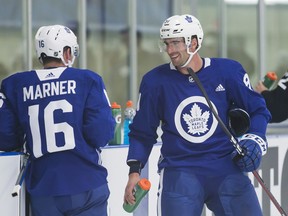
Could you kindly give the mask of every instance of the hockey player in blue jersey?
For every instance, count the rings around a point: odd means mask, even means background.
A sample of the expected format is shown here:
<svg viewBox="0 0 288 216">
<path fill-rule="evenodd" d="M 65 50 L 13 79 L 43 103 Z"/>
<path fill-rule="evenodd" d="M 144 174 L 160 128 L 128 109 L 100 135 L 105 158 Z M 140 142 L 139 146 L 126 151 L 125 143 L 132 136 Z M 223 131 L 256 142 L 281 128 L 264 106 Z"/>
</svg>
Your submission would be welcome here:
<svg viewBox="0 0 288 216">
<path fill-rule="evenodd" d="M 3 80 L 1 86 L 0 115 L 0 151 L 10 151 L 25 148 L 30 155 L 30 162 L 27 169 L 26 180 L 26 187 L 30 197 L 32 216 L 62 216 L 66 215 L 91 216 L 107 216 L 107 201 L 110 193 L 107 182 L 107 169 L 101 165 L 100 151 L 113 137 L 115 124 L 102 78 L 96 73 L 88 70 L 72 68 L 75 57 L 79 55 L 79 49 L 76 36 L 68 27 L 57 25 L 40 27 L 35 36 L 36 53 L 43 65 L 44 69 L 28 71 L 14 74 Z"/>
<path fill-rule="evenodd" d="M 199 21 L 193 15 L 175 15 L 165 20 L 160 30 L 160 37 L 162 41 L 161 49 L 167 53 L 172 62 L 154 68 L 143 77 L 139 91 L 139 98 L 136 115 L 130 127 L 130 142 L 127 163 L 130 167 L 129 178 L 125 190 L 124 201 L 132 204 L 136 202 L 133 193 L 134 186 L 140 179 L 141 170 L 145 165 L 157 137 L 157 128 L 160 124 L 163 132 L 161 136 L 162 141 L 161 154 L 158 165 L 160 177 L 157 210 L 158 216 L 200 216 L 205 203 L 216 216 L 233 216 L 258 216 L 263 214 L 253 186 L 247 176 L 247 172 L 254 171 L 259 167 L 262 156 L 267 152 L 267 145 L 265 136 L 267 124 L 271 117 L 262 97 L 252 89 L 247 75 L 240 63 L 230 59 L 214 58 L 203 58 L 197 53 L 201 47 L 204 34 Z M 251 124 L 248 132 L 240 138 L 239 144 L 246 154 L 240 158 L 234 147 L 214 116 L 198 86 L 187 71 L 188 66 L 193 69 L 206 90 L 213 105 L 220 118 L 228 125 L 227 113 L 232 106 L 236 106 L 246 111 L 251 116 Z"/>
</svg>

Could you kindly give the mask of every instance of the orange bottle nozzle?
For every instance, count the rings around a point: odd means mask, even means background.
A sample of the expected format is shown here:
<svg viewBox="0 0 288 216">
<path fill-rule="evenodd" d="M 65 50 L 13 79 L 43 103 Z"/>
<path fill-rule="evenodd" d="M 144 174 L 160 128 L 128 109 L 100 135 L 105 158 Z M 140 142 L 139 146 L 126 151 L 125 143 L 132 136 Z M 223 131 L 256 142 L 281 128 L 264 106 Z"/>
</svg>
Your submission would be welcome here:
<svg viewBox="0 0 288 216">
<path fill-rule="evenodd" d="M 111 105 L 111 108 L 118 109 L 116 108 L 121 108 L 121 106 L 115 102 L 114 101 Z"/>
<path fill-rule="evenodd" d="M 133 102 L 130 100 L 128 100 L 126 104 L 127 107 L 132 107 L 133 106 Z"/>
<path fill-rule="evenodd" d="M 144 190 L 150 190 L 151 184 L 149 180 L 145 178 L 142 178 L 138 183 L 139 186 Z"/>
<path fill-rule="evenodd" d="M 275 81 L 276 79 L 277 81 L 277 77 L 278 78 L 276 73 L 272 71 L 268 71 L 270 72 L 267 72 L 266 76 L 271 80 Z"/>
</svg>

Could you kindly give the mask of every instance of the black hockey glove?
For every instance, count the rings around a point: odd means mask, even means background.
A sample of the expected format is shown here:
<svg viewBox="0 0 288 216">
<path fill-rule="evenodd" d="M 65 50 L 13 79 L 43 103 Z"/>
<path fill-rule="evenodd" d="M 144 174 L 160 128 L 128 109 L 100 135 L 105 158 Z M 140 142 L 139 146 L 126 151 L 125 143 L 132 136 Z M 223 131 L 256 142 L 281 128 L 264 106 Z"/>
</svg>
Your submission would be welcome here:
<svg viewBox="0 0 288 216">
<path fill-rule="evenodd" d="M 231 131 L 234 136 L 239 137 L 246 133 L 249 130 L 250 126 L 250 117 L 248 113 L 244 110 L 240 108 L 233 108 L 229 110 L 228 115 L 229 127 Z"/>
<path fill-rule="evenodd" d="M 237 151 L 235 149 L 232 153 L 232 158 L 239 167 L 241 171 L 246 172 L 251 172 L 259 168 L 262 158 L 262 156 L 266 154 L 267 150 L 267 142 L 259 136 L 254 134 L 249 134 L 249 133 L 242 136 L 239 141 L 239 145 L 240 145 L 244 153 L 244 156 L 239 156 Z"/>
</svg>

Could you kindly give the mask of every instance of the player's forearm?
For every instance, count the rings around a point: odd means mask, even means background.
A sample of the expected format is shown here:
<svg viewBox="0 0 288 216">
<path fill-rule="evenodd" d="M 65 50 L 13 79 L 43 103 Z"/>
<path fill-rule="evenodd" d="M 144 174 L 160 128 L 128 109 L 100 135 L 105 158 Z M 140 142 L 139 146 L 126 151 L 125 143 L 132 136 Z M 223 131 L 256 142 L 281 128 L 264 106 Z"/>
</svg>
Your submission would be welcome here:
<svg viewBox="0 0 288 216">
<path fill-rule="evenodd" d="M 287 119 L 288 117 L 288 89 L 287 87 L 287 91 L 282 91 L 284 90 L 279 87 L 272 91 L 266 91 L 262 93 L 263 96 L 266 102 L 267 107 L 270 112 L 272 116 L 270 123 L 274 123 L 281 122 Z"/>
</svg>

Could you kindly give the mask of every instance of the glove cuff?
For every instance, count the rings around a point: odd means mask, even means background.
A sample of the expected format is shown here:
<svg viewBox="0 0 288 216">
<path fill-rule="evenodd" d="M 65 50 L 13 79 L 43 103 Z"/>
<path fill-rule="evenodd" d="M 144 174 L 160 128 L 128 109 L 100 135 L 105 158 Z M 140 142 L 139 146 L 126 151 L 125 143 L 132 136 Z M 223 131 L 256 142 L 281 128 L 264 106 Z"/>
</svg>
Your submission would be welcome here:
<svg viewBox="0 0 288 216">
<path fill-rule="evenodd" d="M 130 168 L 129 171 L 129 175 L 132 173 L 138 173 L 140 176 L 141 172 L 142 167 L 143 168 L 140 161 L 128 161 L 127 163 Z"/>
<path fill-rule="evenodd" d="M 245 134 L 241 137 L 239 141 L 244 140 L 252 140 L 258 144 L 261 150 L 262 154 L 263 157 L 267 152 L 268 144 L 268 143 L 261 137 L 257 135 L 249 133 Z"/>
</svg>

